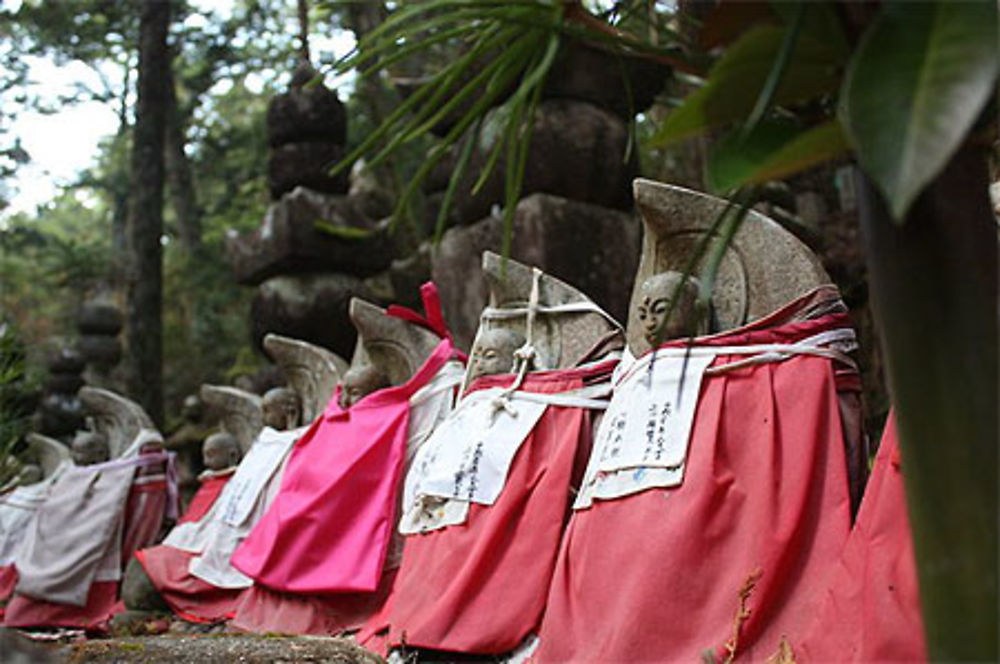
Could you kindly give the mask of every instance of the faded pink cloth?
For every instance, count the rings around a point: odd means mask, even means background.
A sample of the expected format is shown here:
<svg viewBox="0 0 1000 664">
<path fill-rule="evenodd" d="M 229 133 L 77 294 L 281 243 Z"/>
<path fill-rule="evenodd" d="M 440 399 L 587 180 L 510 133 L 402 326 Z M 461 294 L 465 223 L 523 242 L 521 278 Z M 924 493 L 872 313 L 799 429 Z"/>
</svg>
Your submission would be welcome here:
<svg viewBox="0 0 1000 664">
<path fill-rule="evenodd" d="M 345 410 L 338 405 L 339 388 L 325 411 L 296 444 L 288 463 L 279 492 L 268 511 L 232 557 L 232 565 L 259 584 L 282 592 L 319 594 L 374 591 L 379 585 L 397 511 L 397 493 L 404 461 L 411 396 L 431 380 L 455 353 L 451 341 L 444 339 L 410 380 L 401 385 L 373 392 Z"/>
</svg>

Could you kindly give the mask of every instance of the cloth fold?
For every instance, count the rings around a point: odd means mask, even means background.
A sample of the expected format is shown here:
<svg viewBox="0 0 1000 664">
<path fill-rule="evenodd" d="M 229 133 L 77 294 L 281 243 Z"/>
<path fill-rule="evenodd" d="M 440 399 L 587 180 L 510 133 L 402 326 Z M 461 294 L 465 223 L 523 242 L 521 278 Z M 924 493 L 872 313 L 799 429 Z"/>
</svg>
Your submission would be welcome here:
<svg viewBox="0 0 1000 664">
<path fill-rule="evenodd" d="M 501 653 L 514 649 L 539 623 L 573 489 L 581 477 L 591 441 L 594 410 L 586 407 L 548 405 L 522 441 L 517 444 L 502 487 L 492 504 L 456 501 L 468 510 L 463 523 L 406 537 L 401 565 L 393 591 L 382 612 L 366 625 L 358 639 L 370 643 L 374 635 L 389 629 L 385 644 L 483 654 Z M 527 373 L 518 389 L 530 394 L 559 395 L 580 390 L 584 385 L 608 381 L 614 362 L 606 362 L 583 369 Z M 481 377 L 471 388 L 486 391 L 507 388 L 516 379 L 515 375 Z M 529 402 L 514 398 L 513 403 L 517 409 Z"/>
<path fill-rule="evenodd" d="M 139 455 L 126 460 L 117 460 L 95 465 L 69 467 L 53 484 L 48 497 L 38 510 L 16 564 L 19 576 L 17 593 L 38 599 L 81 607 L 86 604 L 91 584 L 99 575 L 101 580 L 115 580 L 119 577 L 107 578 L 109 566 L 120 574 L 120 556 L 125 508 L 137 469 L 141 466 L 164 461 L 159 456 Z"/>
<path fill-rule="evenodd" d="M 406 439 L 411 397 L 434 377 L 455 354 L 450 341 L 443 340 L 407 383 L 371 393 L 346 410 L 337 405 L 336 394 L 327 408 L 295 446 L 274 503 L 232 557 L 232 565 L 259 584 L 278 591 L 308 594 L 375 591 L 379 584 L 392 536 L 398 505 L 398 487 L 406 456 Z"/>
<path fill-rule="evenodd" d="M 235 466 L 219 472 L 215 472 L 208 474 L 202 473 L 198 489 L 192 498 L 186 510 L 177 523 L 197 522 L 206 516 L 227 483 L 232 477 L 235 471 Z"/>
<path fill-rule="evenodd" d="M 833 359 L 820 355 L 802 354 L 713 374 L 707 369 L 700 390 L 681 484 L 670 488 L 652 488 L 613 499 L 595 500 L 590 508 L 574 511 L 566 529 L 549 592 L 534 662 L 700 661 L 706 651 L 719 661 L 730 658 L 763 659 L 775 653 L 784 634 L 795 634 L 819 607 L 819 588 L 844 545 L 850 524 L 850 502 Z M 804 319 L 815 298 L 810 295 L 742 329 L 694 340 L 699 345 L 719 347 L 720 352 L 709 369 L 743 359 L 726 353 L 724 347 L 796 343 L 813 335 L 849 326 L 846 314 L 835 312 Z M 686 340 L 665 346 L 683 349 Z"/>
<path fill-rule="evenodd" d="M 825 662 L 928 661 L 920 605 L 917 571 L 906 505 L 897 432 L 891 416 L 885 429 L 870 481 L 853 528 L 842 554 L 825 586 L 823 603 L 799 641 L 789 635 L 791 649 L 799 662 Z"/>
<path fill-rule="evenodd" d="M 339 592 L 335 594 L 293 593 L 274 590 L 258 583 L 244 594 L 238 604 L 231 625 L 244 631 L 307 634 L 335 634 L 360 628 L 374 613 L 380 610 L 391 590 L 402 553 L 403 537 L 393 530 L 389 548 L 377 588 L 372 592 Z M 438 425 L 452 409 L 456 390 L 465 373 L 461 362 L 449 361 L 428 382 L 409 398 L 409 413 L 406 430 L 404 473 Z M 340 489 L 351 494 L 356 493 L 347 481 Z M 357 494 L 357 499 L 364 500 L 363 494 Z M 372 499 L 379 499 L 379 494 L 373 494 Z M 399 505 L 392 505 L 398 514 Z"/>
</svg>

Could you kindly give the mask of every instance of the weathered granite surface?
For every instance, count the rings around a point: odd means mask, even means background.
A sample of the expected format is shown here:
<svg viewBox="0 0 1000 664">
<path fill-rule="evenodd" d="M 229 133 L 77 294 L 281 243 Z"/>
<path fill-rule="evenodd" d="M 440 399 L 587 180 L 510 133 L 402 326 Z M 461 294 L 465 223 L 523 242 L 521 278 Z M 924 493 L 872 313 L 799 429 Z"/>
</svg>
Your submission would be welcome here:
<svg viewBox="0 0 1000 664">
<path fill-rule="evenodd" d="M 80 400 L 87 412 L 93 419 L 93 429 L 107 438 L 111 458 L 116 458 L 131 444 L 141 429 L 155 430 L 155 426 L 147 413 L 134 401 L 108 390 L 87 386 L 78 391 Z"/>
<path fill-rule="evenodd" d="M 121 311 L 112 304 L 100 302 L 88 302 L 81 306 L 77 316 L 77 327 L 83 334 L 116 335 L 123 329 L 123 317 Z"/>
<path fill-rule="evenodd" d="M 567 40 L 560 50 L 546 79 L 543 98 L 570 98 L 589 102 L 610 110 L 626 120 L 647 109 L 668 81 L 671 71 L 670 67 L 650 59 L 626 54 L 616 54 L 600 47 Z"/>
<path fill-rule="evenodd" d="M 623 120 L 611 112 L 589 103 L 565 99 L 554 99 L 540 103 L 536 113 L 529 153 L 521 192 L 522 198 L 536 192 L 546 193 L 612 208 L 626 210 L 631 208 L 631 181 L 637 173 L 636 158 L 625 160 L 628 140 L 627 126 Z M 480 143 L 474 150 L 465 174 L 459 183 L 449 217 L 449 224 L 463 224 L 476 222 L 489 214 L 493 206 L 504 202 L 505 158 L 503 151 L 496 167 L 477 194 L 470 193 L 473 185 L 484 168 L 497 133 L 488 129 L 491 121 L 489 116 Z M 456 146 L 451 157 L 444 160 L 424 185 L 426 192 L 442 191 L 446 188 L 461 146 Z"/>
<path fill-rule="evenodd" d="M 365 196 L 333 196 L 301 187 L 297 187 L 270 206 L 259 229 L 242 235 L 232 234 L 226 238 L 226 250 L 238 283 L 255 285 L 272 276 L 319 271 L 335 271 L 362 277 L 374 274 L 388 267 L 392 259 L 392 246 L 387 237 L 387 222 L 381 221 L 392 210 L 386 205 L 378 206 Z M 319 222 L 334 232 L 327 232 L 316 227 Z"/>
<path fill-rule="evenodd" d="M 441 340 L 437 335 L 422 327 L 404 320 L 386 315 L 385 309 L 359 298 L 353 298 L 350 303 L 350 318 L 357 330 L 363 352 L 355 354 L 352 360 L 352 368 L 370 363 L 383 373 L 394 386 L 407 381 L 430 355 Z"/>
<path fill-rule="evenodd" d="M 300 397 L 303 423 L 310 422 L 323 412 L 331 398 L 337 385 L 348 369 L 348 364 L 343 358 L 324 348 L 303 341 L 269 333 L 263 340 L 265 351 L 282 369 L 288 383 Z"/>
<path fill-rule="evenodd" d="M 347 116 L 345 107 L 335 92 L 322 85 L 313 85 L 299 88 L 293 87 L 284 93 L 277 94 L 269 100 L 266 119 L 268 145 L 274 147 L 295 142 L 309 142 L 316 141 L 329 142 L 345 145 L 347 136 Z"/>
<path fill-rule="evenodd" d="M 349 185 L 349 173 L 345 170 L 334 176 L 329 175 L 329 169 L 345 155 L 344 148 L 339 142 L 308 142 L 288 143 L 271 149 L 267 165 L 267 182 L 272 198 L 277 199 L 297 186 L 304 186 L 324 193 L 339 194 L 347 193 Z"/>
<path fill-rule="evenodd" d="M 491 330 L 501 328 L 523 335 L 534 348 L 535 354 L 532 364 L 535 369 L 561 369 L 573 367 L 605 337 L 619 327 L 603 315 L 590 311 L 564 312 L 549 312 L 539 311 L 529 331 L 527 311 L 515 317 L 499 319 L 484 319 L 479 326 L 479 335 Z M 493 252 L 485 251 L 482 258 L 483 274 L 490 292 L 489 306 L 493 308 L 526 309 L 533 286 L 534 272 L 532 267 L 510 259 L 506 260 Z M 586 294 L 562 281 L 542 272 L 538 281 L 538 307 L 549 307 L 571 303 L 583 303 L 591 301 Z"/>
<path fill-rule="evenodd" d="M 273 277 L 261 283 L 251 305 L 252 337 L 256 346 L 261 349 L 264 336 L 268 333 L 274 333 L 322 346 L 342 356 L 350 355 L 357 335 L 348 316 L 348 303 L 353 296 L 368 296 L 368 290 L 361 280 L 351 276 L 339 274 L 312 273 L 297 275 L 284 275 Z"/>
<path fill-rule="evenodd" d="M 641 232 L 639 222 L 632 215 L 610 209 L 544 194 L 535 194 L 519 201 L 515 215 L 510 257 L 525 264 L 533 265 L 579 289 L 619 321 L 624 321 L 628 311 L 632 277 L 638 264 Z M 440 290 L 445 317 L 460 346 L 469 348 L 488 295 L 487 284 L 482 280 L 481 255 L 486 250 L 501 252 L 504 223 L 497 217 L 487 217 L 476 224 L 449 229 L 438 246 L 431 251 L 431 273 Z"/>
<path fill-rule="evenodd" d="M 260 396 L 234 387 L 206 384 L 201 386 L 200 393 L 202 399 L 219 420 L 222 429 L 234 436 L 244 454 L 248 451 L 264 424 L 261 400 Z"/>
<path fill-rule="evenodd" d="M 573 99 L 597 105 L 611 111 L 625 119 L 648 108 L 667 82 L 671 71 L 670 67 L 650 59 L 628 54 L 616 54 L 599 45 L 585 44 L 575 39 L 565 39 L 560 46 L 552 66 L 546 78 L 542 92 L 542 99 Z M 474 93 L 469 99 L 460 104 L 432 127 L 431 133 L 443 137 L 479 98 Z M 406 97 L 414 93 L 426 78 L 395 78 L 393 82 L 400 94 Z M 463 83 L 469 81 L 488 63 L 489 53 L 478 66 L 474 65 L 463 77 Z M 514 91 L 515 83 L 496 100 L 497 107 Z"/>
<path fill-rule="evenodd" d="M 758 212 L 750 211 L 723 257 L 713 289 L 714 330 L 730 329 L 764 316 L 806 292 L 831 281 L 816 255 L 805 245 L 777 223 Z M 644 223 L 644 232 L 641 257 L 634 283 L 639 284 L 653 274 L 671 270 L 683 272 L 699 241 L 710 229 L 715 219 L 726 208 L 726 201 L 700 192 L 639 178 L 634 183 L 636 204 Z M 638 289 L 634 287 L 627 328 L 629 345 L 634 351 L 643 347 L 641 326 L 636 319 Z M 705 262 L 704 256 L 693 273 L 698 277 Z"/>
</svg>

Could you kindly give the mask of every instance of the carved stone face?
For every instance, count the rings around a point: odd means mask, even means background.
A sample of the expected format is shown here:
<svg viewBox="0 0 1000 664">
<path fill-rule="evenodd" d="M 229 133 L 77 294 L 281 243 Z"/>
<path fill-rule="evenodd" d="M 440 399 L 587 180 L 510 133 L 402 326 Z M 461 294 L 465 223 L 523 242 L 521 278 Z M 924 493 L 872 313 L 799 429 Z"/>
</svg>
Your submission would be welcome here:
<svg viewBox="0 0 1000 664">
<path fill-rule="evenodd" d="M 352 368 L 343 376 L 339 404 L 341 408 L 348 409 L 369 393 L 389 386 L 389 380 L 383 373 L 373 366 L 366 366 L 358 368 Z"/>
<path fill-rule="evenodd" d="M 637 317 L 642 327 L 643 336 L 651 346 L 657 346 L 657 333 L 662 329 L 659 340 L 664 341 L 699 333 L 697 310 L 698 282 L 693 278 L 684 279 L 682 273 L 672 272 L 665 272 L 653 275 L 644 281 L 640 288 L 640 297 L 637 309 Z M 671 301 L 676 295 L 679 298 L 671 313 Z M 670 319 L 665 320 L 669 311 Z"/>
<path fill-rule="evenodd" d="M 519 333 L 502 328 L 485 331 L 479 338 L 474 349 L 472 350 L 470 380 L 487 375 L 510 373 L 513 369 L 515 351 L 525 344 L 525 338 Z"/>
<path fill-rule="evenodd" d="M 204 466 L 211 470 L 217 471 L 234 466 L 240 461 L 240 449 L 237 441 L 231 434 L 224 432 L 219 432 L 209 436 L 203 444 L 202 451 Z"/>
<path fill-rule="evenodd" d="M 279 387 L 270 390 L 265 393 L 262 400 L 262 406 L 264 425 L 279 430 L 289 430 L 298 426 L 301 414 L 301 410 L 297 394 L 291 388 Z"/>
<path fill-rule="evenodd" d="M 104 435 L 89 431 L 80 431 L 75 435 L 71 448 L 71 455 L 75 464 L 79 466 L 91 465 L 108 461 L 110 454 L 108 443 Z"/>
</svg>

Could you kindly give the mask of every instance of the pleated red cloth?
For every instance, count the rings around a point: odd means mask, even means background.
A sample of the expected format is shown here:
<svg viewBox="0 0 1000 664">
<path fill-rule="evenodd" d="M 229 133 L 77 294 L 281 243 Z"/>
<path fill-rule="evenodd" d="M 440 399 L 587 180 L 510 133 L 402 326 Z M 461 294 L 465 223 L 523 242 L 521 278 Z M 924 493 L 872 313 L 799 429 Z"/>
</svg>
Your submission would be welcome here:
<svg viewBox="0 0 1000 664">
<path fill-rule="evenodd" d="M 91 584 L 85 606 L 81 607 L 35 599 L 15 593 L 7 605 L 4 617 L 4 626 L 16 628 L 45 627 L 62 627 L 82 629 L 89 631 L 104 631 L 117 608 L 119 581 L 96 581 Z"/>
<path fill-rule="evenodd" d="M 13 564 L 8 565 L 0 565 L 0 623 L 4 618 L 6 606 L 13 594 L 18 578 L 16 568 Z"/>
<path fill-rule="evenodd" d="M 324 596 L 284 593 L 256 585 L 247 589 L 238 602 L 231 626 L 244 631 L 257 633 L 272 632 L 292 634 L 333 635 L 356 630 L 381 608 L 391 590 L 397 569 L 386 569 L 376 593 L 342 593 Z"/>
<path fill-rule="evenodd" d="M 193 575 L 188 571 L 190 561 L 198 555 L 184 551 L 168 545 L 159 545 L 134 552 L 143 567 L 150 581 L 173 612 L 180 617 L 190 622 L 213 623 L 229 619 L 233 616 L 240 597 L 247 590 L 242 588 L 219 588 Z"/>
<path fill-rule="evenodd" d="M 168 500 L 167 481 L 161 476 L 137 475 L 130 490 L 126 509 L 121 552 L 122 568 L 126 566 L 136 552 L 155 543 L 161 534 L 167 509 Z"/>
<path fill-rule="evenodd" d="M 927 655 L 919 599 L 918 579 L 906 505 L 896 428 L 891 417 L 885 430 L 869 484 L 854 527 L 825 592 L 824 603 L 800 642 L 790 644 L 798 662 L 880 662 L 927 661 Z"/>
<path fill-rule="evenodd" d="M 208 512 L 226 484 L 232 477 L 235 469 L 231 469 L 228 473 L 207 477 L 201 480 L 198 489 L 178 523 L 199 522 Z"/>
<path fill-rule="evenodd" d="M 732 652 L 740 659 L 764 659 L 777 651 L 783 635 L 796 633 L 820 606 L 822 584 L 845 544 L 851 521 L 844 447 L 833 368 L 829 359 L 801 354 L 782 362 L 760 364 L 703 378 L 682 485 L 669 489 L 652 489 L 613 500 L 596 500 L 591 508 L 574 512 L 564 535 L 533 662 L 699 662 L 707 650 L 721 662 Z M 698 340 L 712 346 L 794 342 L 825 331 L 849 326 L 846 314 L 830 314 L 815 320 L 785 323 L 802 303 L 795 303 L 770 317 L 729 334 Z M 713 367 L 739 359 L 743 356 L 718 356 Z"/>
<path fill-rule="evenodd" d="M 390 629 L 386 644 L 484 654 L 512 651 L 538 625 L 545 603 L 546 590 L 550 582 L 561 535 L 572 499 L 571 486 L 582 474 L 592 437 L 592 413 L 584 408 L 549 406 L 519 449 L 512 462 L 504 487 L 494 505 L 471 504 L 465 523 L 406 537 L 399 574 L 387 608 L 367 626 L 359 637 L 371 646 L 374 633 Z M 527 375 L 519 390 L 540 393 L 560 393 L 611 377 L 613 361 L 586 369 L 543 372 Z M 512 375 L 480 378 L 473 389 L 508 386 L 513 379 Z"/>
</svg>

